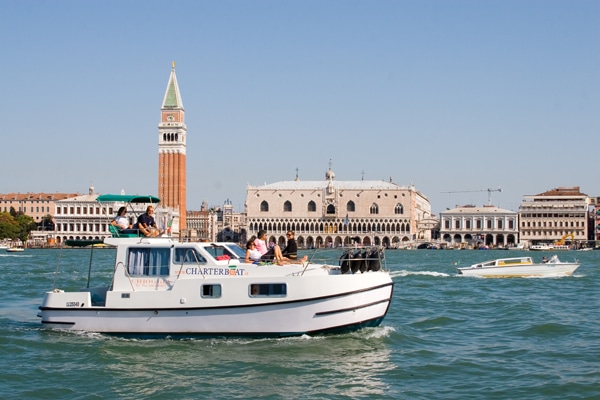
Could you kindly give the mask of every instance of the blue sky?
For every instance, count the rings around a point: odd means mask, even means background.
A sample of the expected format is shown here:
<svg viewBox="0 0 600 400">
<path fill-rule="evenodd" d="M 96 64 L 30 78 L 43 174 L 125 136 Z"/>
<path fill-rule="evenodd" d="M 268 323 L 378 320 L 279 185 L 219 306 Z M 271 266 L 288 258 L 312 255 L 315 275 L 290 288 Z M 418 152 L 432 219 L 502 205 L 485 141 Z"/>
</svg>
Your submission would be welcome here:
<svg viewBox="0 0 600 400">
<path fill-rule="evenodd" d="M 493 205 L 517 211 L 523 196 L 562 186 L 578 186 L 589 195 L 600 196 L 597 174 L 600 121 L 600 2 L 591 0 L 349 1 L 227 1 L 0 1 L 0 72 L 1 192 L 86 192 L 91 183 L 101 193 L 157 194 L 158 122 L 172 61 L 176 61 L 176 72 L 186 112 L 187 136 L 187 208 L 199 209 L 203 199 L 216 206 L 228 199 L 242 212 L 247 186 L 294 179 L 298 168 L 300 180 L 323 180 L 330 161 L 337 180 L 392 180 L 401 185 L 412 184 L 430 199 L 434 214 L 459 204 L 487 205 L 487 188 L 502 188 L 502 192 L 491 192 Z"/>
</svg>

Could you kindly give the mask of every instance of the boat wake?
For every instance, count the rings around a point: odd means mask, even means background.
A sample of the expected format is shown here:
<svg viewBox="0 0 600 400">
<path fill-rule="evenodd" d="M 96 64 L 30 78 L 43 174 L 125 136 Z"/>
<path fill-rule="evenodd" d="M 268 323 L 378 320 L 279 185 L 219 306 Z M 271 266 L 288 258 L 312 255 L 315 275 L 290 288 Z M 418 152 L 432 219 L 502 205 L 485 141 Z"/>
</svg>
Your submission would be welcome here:
<svg viewBox="0 0 600 400">
<path fill-rule="evenodd" d="M 433 271 L 412 271 L 402 270 L 400 271 L 394 271 L 390 273 L 390 276 L 392 276 L 392 278 L 397 277 L 404 277 L 412 275 L 422 275 L 426 276 L 443 277 L 447 277 L 451 276 L 451 274 Z"/>
</svg>

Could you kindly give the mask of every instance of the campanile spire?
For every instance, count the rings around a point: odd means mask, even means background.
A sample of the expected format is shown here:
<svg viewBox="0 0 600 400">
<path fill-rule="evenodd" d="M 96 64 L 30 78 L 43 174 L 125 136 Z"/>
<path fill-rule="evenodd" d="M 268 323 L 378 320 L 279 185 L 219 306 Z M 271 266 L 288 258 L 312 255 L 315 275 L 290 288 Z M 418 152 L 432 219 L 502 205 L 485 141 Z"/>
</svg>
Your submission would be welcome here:
<svg viewBox="0 0 600 400">
<path fill-rule="evenodd" d="M 179 227 L 180 231 L 186 227 L 186 138 L 187 128 L 185 124 L 185 113 L 175 73 L 175 63 L 173 60 L 171 71 L 161 109 L 161 120 L 158 127 L 159 172 L 158 181 L 158 195 L 164 205 L 170 207 L 178 209 L 179 213 Z"/>
</svg>

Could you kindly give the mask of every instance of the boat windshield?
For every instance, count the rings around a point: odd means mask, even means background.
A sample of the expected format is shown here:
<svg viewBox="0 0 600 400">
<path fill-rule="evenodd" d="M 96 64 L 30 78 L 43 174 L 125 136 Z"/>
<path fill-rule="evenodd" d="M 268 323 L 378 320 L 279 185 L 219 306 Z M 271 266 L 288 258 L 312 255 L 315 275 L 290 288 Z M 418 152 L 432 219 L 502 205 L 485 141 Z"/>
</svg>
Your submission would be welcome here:
<svg viewBox="0 0 600 400">
<path fill-rule="evenodd" d="M 232 244 L 227 244 L 227 246 L 215 244 L 213 244 L 210 246 L 203 247 L 211 256 L 217 260 L 237 259 L 245 257 L 245 251 L 241 249 L 238 245 Z"/>
</svg>

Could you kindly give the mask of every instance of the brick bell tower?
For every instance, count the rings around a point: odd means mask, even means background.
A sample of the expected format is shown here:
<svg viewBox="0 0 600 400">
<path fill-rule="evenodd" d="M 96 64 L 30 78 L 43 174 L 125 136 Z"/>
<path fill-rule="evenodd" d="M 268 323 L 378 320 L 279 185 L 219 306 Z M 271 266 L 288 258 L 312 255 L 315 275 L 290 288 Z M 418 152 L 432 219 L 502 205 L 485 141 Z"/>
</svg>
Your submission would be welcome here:
<svg viewBox="0 0 600 400">
<path fill-rule="evenodd" d="M 158 195 L 163 205 L 178 209 L 179 213 L 179 231 L 186 229 L 186 136 L 185 113 L 179 90 L 175 72 L 175 61 L 173 64 L 161 109 L 161 119 L 158 129 L 159 166 L 158 173 Z"/>
</svg>

